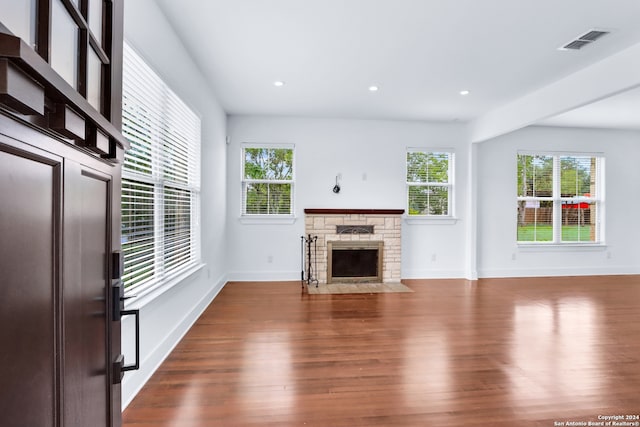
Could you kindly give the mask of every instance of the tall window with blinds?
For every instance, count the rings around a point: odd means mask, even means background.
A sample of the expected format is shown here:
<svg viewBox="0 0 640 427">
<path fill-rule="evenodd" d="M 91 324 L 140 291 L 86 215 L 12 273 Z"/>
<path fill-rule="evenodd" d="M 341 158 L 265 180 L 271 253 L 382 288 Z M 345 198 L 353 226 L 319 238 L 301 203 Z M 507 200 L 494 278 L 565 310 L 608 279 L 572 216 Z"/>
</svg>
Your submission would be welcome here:
<svg viewBox="0 0 640 427">
<path fill-rule="evenodd" d="M 452 210 L 453 190 L 453 166 L 454 156 L 453 152 L 446 150 L 435 151 L 416 149 L 408 149 L 406 160 L 406 175 L 408 214 L 412 216 L 429 216 L 446 217 L 453 216 Z"/>
<path fill-rule="evenodd" d="M 125 264 L 123 279 L 127 290 L 153 287 L 161 284 L 180 272 L 200 262 L 199 219 L 200 176 L 200 119 L 162 80 L 130 47 L 125 44 L 123 64 L 123 134 L 131 142 L 131 149 L 126 153 L 123 171 L 122 194 L 122 242 Z"/>
<path fill-rule="evenodd" d="M 600 156 L 584 154 L 569 155 L 527 154 L 517 154 L 517 240 L 521 243 L 549 243 L 591 244 L 603 242 L 602 218 L 603 213 L 603 181 L 604 159 Z"/>
<path fill-rule="evenodd" d="M 256 146 L 244 145 L 242 151 L 243 166 L 242 171 L 242 215 L 293 215 L 293 196 L 294 174 L 293 166 L 294 150 L 292 146 Z"/>
</svg>

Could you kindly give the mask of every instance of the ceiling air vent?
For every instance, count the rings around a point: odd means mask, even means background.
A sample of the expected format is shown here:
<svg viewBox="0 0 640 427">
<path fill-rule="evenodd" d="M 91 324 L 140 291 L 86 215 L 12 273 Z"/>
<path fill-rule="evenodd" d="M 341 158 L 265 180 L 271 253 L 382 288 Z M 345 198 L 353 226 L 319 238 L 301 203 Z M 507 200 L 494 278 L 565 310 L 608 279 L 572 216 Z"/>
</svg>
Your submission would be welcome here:
<svg viewBox="0 0 640 427">
<path fill-rule="evenodd" d="M 584 40 L 575 40 L 562 47 L 562 49 L 578 50 L 591 42 Z"/>
<path fill-rule="evenodd" d="M 573 40 L 558 49 L 561 50 L 578 50 L 591 43 L 597 40 L 603 36 L 610 33 L 609 31 L 597 30 L 593 29 L 577 37 Z"/>
<path fill-rule="evenodd" d="M 587 41 L 594 41 L 607 34 L 609 34 L 609 31 L 596 30 L 592 30 L 577 38 L 580 40 Z"/>
</svg>

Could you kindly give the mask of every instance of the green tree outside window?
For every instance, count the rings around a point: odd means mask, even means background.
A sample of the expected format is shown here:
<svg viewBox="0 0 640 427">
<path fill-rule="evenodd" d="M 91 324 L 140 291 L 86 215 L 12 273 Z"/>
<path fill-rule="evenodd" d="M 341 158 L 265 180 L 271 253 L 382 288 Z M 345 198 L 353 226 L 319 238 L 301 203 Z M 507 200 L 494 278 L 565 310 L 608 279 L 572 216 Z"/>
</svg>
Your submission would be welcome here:
<svg viewBox="0 0 640 427">
<path fill-rule="evenodd" d="M 292 215 L 293 160 L 293 148 L 245 147 L 243 151 L 243 214 L 252 215 Z"/>
</svg>

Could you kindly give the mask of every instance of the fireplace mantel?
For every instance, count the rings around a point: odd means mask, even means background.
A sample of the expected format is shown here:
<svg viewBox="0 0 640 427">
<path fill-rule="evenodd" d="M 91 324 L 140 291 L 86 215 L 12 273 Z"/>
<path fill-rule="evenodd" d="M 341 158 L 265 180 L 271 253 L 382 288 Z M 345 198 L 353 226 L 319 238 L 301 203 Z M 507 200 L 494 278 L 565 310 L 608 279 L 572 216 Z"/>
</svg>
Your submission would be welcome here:
<svg viewBox="0 0 640 427">
<path fill-rule="evenodd" d="M 322 208 L 316 209 L 312 208 L 304 209 L 304 213 L 312 215 L 387 215 L 385 216 L 394 215 L 401 215 L 406 211 L 403 209 L 330 209 Z"/>
</svg>

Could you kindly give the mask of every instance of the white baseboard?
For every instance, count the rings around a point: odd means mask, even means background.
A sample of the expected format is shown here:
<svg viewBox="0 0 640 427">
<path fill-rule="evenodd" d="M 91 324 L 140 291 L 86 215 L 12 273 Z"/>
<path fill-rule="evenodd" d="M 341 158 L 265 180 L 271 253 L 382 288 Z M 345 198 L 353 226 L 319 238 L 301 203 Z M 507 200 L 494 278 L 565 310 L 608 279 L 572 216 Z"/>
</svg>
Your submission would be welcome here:
<svg viewBox="0 0 640 427">
<path fill-rule="evenodd" d="M 234 271 L 227 274 L 228 281 L 255 281 L 259 282 L 264 281 L 290 281 L 301 280 L 301 271 Z"/>
<path fill-rule="evenodd" d="M 426 269 L 415 269 L 413 270 L 403 271 L 402 276 L 403 279 L 453 279 L 466 278 L 467 272 L 463 270 L 448 270 Z"/>
<path fill-rule="evenodd" d="M 479 278 L 497 278 L 520 277 L 536 277 L 559 276 L 589 276 L 612 275 L 629 275 L 640 274 L 640 266 L 619 266 L 615 267 L 609 266 L 604 267 L 554 268 L 545 267 L 541 268 L 507 269 L 483 269 L 479 270 Z"/>
</svg>

